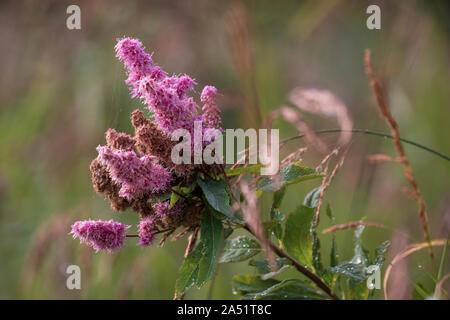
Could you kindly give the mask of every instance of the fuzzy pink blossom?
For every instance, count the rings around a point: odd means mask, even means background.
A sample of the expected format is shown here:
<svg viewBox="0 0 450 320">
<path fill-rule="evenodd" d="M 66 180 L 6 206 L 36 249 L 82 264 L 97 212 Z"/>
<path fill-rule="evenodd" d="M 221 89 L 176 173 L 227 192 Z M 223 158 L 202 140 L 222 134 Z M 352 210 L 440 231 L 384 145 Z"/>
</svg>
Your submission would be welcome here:
<svg viewBox="0 0 450 320">
<path fill-rule="evenodd" d="M 164 202 L 159 202 L 154 205 L 154 209 L 157 216 L 162 219 L 163 218 L 170 216 L 175 216 L 180 214 L 185 205 L 183 202 L 178 202 L 172 207 L 174 208 L 169 209 L 170 204 L 168 200 Z"/>
<path fill-rule="evenodd" d="M 139 81 L 143 78 L 148 76 L 152 78 L 161 80 L 168 76 L 160 67 L 155 65 L 150 55 L 145 52 L 142 44 L 138 39 L 124 38 L 117 42 L 115 49 L 117 58 L 123 62 L 127 70 L 128 79 L 125 81 L 130 88 L 133 97 L 137 97 L 140 96 L 138 91 L 139 85 Z"/>
<path fill-rule="evenodd" d="M 155 238 L 156 232 L 158 229 L 155 222 L 155 217 L 153 216 L 141 220 L 138 226 L 139 232 L 139 240 L 138 245 L 143 246 L 150 246 Z"/>
<path fill-rule="evenodd" d="M 174 89 L 180 99 L 187 97 L 187 92 L 188 92 L 193 90 L 196 83 L 192 78 L 187 75 L 185 75 L 178 77 L 174 76 L 170 77 L 166 77 L 163 81 L 162 79 L 162 84 L 166 86 L 168 88 Z"/>
<path fill-rule="evenodd" d="M 216 104 L 217 89 L 213 86 L 205 86 L 203 90 L 202 91 L 200 98 L 201 102 L 205 103 L 206 104 Z"/>
<path fill-rule="evenodd" d="M 140 81 L 139 93 L 143 98 L 149 110 L 154 112 L 153 116 L 160 127 L 165 133 L 170 134 L 177 129 L 185 129 L 191 132 L 193 129 L 193 123 L 196 119 L 198 112 L 198 106 L 192 98 L 187 96 L 186 92 L 191 86 L 186 78 L 181 79 L 184 81 L 177 82 L 174 77 L 168 78 L 162 81 L 159 81 L 149 77 L 146 77 Z"/>
<path fill-rule="evenodd" d="M 133 97 L 139 97 L 146 103 L 149 110 L 153 111 L 155 120 L 164 132 L 170 134 L 175 130 L 182 128 L 191 132 L 193 127 L 193 122 L 197 119 L 198 113 L 198 106 L 192 98 L 187 96 L 187 93 L 193 89 L 196 83 L 192 78 L 187 75 L 169 77 L 159 66 L 155 65 L 150 55 L 145 52 L 142 44 L 138 39 L 125 38 L 118 41 L 116 48 L 116 55 L 124 64 L 127 70 L 128 78 L 126 82 L 130 87 Z"/>
<path fill-rule="evenodd" d="M 148 155 L 144 155 L 140 157 L 133 151 L 113 150 L 105 146 L 98 146 L 97 150 L 99 154 L 99 161 L 106 166 L 109 173 L 113 181 L 121 186 L 119 192 L 119 196 L 126 198 L 129 200 L 136 199 L 143 194 L 149 191 L 155 193 L 165 191 L 168 187 L 171 180 L 171 175 L 169 171 L 157 163 L 153 157 Z"/>
<path fill-rule="evenodd" d="M 105 250 L 109 252 L 120 249 L 124 245 L 125 237 L 125 232 L 130 226 L 112 220 L 108 221 L 97 220 L 99 221 L 87 220 L 89 221 L 78 221 L 73 224 L 71 233 L 74 238 L 79 238 L 81 243 L 85 243 L 93 248 L 97 252 L 101 250 Z"/>
</svg>

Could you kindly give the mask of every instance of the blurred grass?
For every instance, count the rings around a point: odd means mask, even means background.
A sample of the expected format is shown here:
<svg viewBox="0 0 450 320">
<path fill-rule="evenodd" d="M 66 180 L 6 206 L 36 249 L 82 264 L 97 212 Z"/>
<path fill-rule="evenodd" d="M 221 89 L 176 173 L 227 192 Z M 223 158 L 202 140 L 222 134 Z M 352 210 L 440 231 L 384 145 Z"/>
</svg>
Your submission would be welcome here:
<svg viewBox="0 0 450 320">
<path fill-rule="evenodd" d="M 98 2 L 80 1 L 82 16 L 82 31 L 68 31 L 65 26 L 67 1 L 5 1 L 0 4 L 1 61 L 0 91 L 0 298 L 87 298 L 94 299 L 109 298 L 172 299 L 177 268 L 181 264 L 185 242 L 167 243 L 164 248 L 139 248 L 131 241 L 117 254 L 92 253 L 68 235 L 70 224 L 77 219 L 96 218 L 113 218 L 134 225 L 138 217 L 132 212 L 116 213 L 109 209 L 108 203 L 95 193 L 90 184 L 89 163 L 95 155 L 95 147 L 104 141 L 103 132 L 110 127 L 132 133 L 128 114 L 142 105 L 129 97 L 122 66 L 114 57 L 115 38 L 126 35 L 140 38 L 159 64 L 170 73 L 189 73 L 202 85 L 213 84 L 220 90 L 225 128 L 245 127 L 249 123 L 241 114 L 246 92 L 231 54 L 226 16 L 231 4 L 188 1 L 170 5 L 162 1 Z M 380 70 L 394 116 L 398 119 L 402 136 L 449 154 L 450 82 L 448 13 L 446 2 L 410 1 L 370 1 L 380 5 L 382 12 L 382 31 L 368 31 L 365 26 L 367 1 L 286 1 L 281 5 L 271 1 L 244 1 L 242 8 L 246 12 L 250 43 L 254 62 L 254 78 L 258 103 L 263 115 L 285 103 L 287 93 L 296 86 L 324 88 L 337 94 L 348 106 L 356 127 L 388 132 L 388 128 L 379 117 L 363 69 L 362 59 L 364 48 L 371 48 L 376 69 Z M 392 236 L 392 230 L 403 230 L 410 234 L 410 241 L 422 241 L 415 203 L 399 191 L 406 183 L 400 165 L 389 163 L 374 165 L 367 162 L 364 157 L 370 153 L 396 154 L 391 141 L 355 134 L 344 166 L 328 191 L 325 200 L 331 202 L 338 224 L 363 218 L 388 225 L 389 230 L 367 229 L 363 237 L 364 244 L 371 249 Z M 449 163 L 408 145 L 406 151 L 428 207 L 433 238 L 446 236 L 450 229 Z M 254 272 L 244 263 L 220 266 L 212 298 L 232 298 L 231 277 L 235 273 Z M 425 272 L 433 272 L 435 266 L 424 252 L 410 259 L 410 279 L 431 286 Z M 281 211 L 289 213 L 318 182 L 310 181 L 289 190 Z M 82 270 L 82 290 L 74 292 L 65 289 L 65 265 L 78 264 Z M 341 257 L 351 257 L 351 231 L 342 231 L 337 236 Z M 315 129 L 335 127 L 333 123 L 316 117 L 304 116 Z M 296 135 L 296 130 L 278 119 L 273 126 L 281 129 L 281 138 Z M 208 293 L 208 285 L 200 291 L 192 290 L 186 298 L 206 298 Z M 314 166 L 320 159 L 312 150 L 305 157 L 304 164 Z M 328 258 L 330 234 L 322 238 L 323 257 Z M 269 211 L 270 195 L 261 199 L 263 213 Z M 331 146 L 335 145 L 337 137 L 327 136 L 323 139 Z M 292 150 L 304 145 L 300 140 L 286 147 Z M 328 227 L 330 222 L 323 216 L 320 229 Z"/>
</svg>

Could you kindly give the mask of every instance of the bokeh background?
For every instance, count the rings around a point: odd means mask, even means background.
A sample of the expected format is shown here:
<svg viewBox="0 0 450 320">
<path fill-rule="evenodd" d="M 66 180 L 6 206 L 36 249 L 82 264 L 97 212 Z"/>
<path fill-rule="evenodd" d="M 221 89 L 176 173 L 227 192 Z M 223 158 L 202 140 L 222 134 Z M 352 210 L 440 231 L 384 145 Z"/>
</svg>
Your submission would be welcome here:
<svg viewBox="0 0 450 320">
<path fill-rule="evenodd" d="M 129 114 L 143 105 L 129 97 L 123 66 L 114 56 L 116 38 L 127 36 L 139 38 L 153 55 L 154 60 L 170 73 L 187 73 L 198 81 L 196 99 L 203 85 L 211 84 L 219 88 L 225 128 L 258 127 L 269 112 L 287 103 L 287 94 L 297 86 L 329 89 L 346 103 L 356 128 L 390 131 L 378 114 L 363 68 L 363 49 L 371 47 L 375 69 L 380 76 L 402 136 L 450 154 L 450 90 L 449 3 L 445 1 L 242 1 L 1 1 L 0 9 L 0 299 L 171 299 L 178 269 L 181 263 L 186 241 L 167 242 L 164 248 L 139 248 L 132 239 L 116 254 L 96 253 L 69 237 L 70 226 L 75 220 L 91 218 L 114 219 L 134 225 L 139 220 L 134 212 L 117 213 L 110 209 L 108 202 L 94 192 L 90 182 L 89 162 L 96 156 L 95 146 L 104 143 L 104 132 L 109 128 L 132 133 Z M 411 243 L 423 241 L 415 203 L 400 190 L 408 184 L 398 163 L 369 164 L 365 156 L 375 153 L 397 154 L 390 140 L 355 134 L 344 165 L 324 199 L 331 204 L 338 224 L 363 218 L 385 224 L 387 229 L 367 229 L 363 237 L 364 244 L 371 250 L 387 238 L 393 241 L 388 258 Z M 446 238 L 450 228 L 450 162 L 407 145 L 406 151 L 427 205 L 433 239 Z M 413 283 L 431 290 L 441 250 L 436 248 L 434 261 L 424 252 L 415 254 L 402 267 L 395 293 L 398 298 L 418 297 Z M 201 290 L 191 290 L 186 298 L 234 299 L 230 282 L 233 274 L 255 272 L 245 262 L 220 266 L 214 288 L 207 285 Z M 290 189 L 281 210 L 287 213 L 300 203 L 305 194 L 321 182 L 311 181 Z M 66 290 L 66 266 L 78 264 L 82 272 L 82 290 Z M 366 29 L 366 9 L 372 3 L 381 7 L 382 30 Z M 81 7 L 81 30 L 67 30 L 66 9 L 70 3 Z M 341 257 L 349 259 L 352 254 L 352 231 L 341 231 L 336 235 Z M 304 115 L 314 129 L 335 128 L 337 123 L 317 116 Z M 277 120 L 274 124 L 283 138 L 298 134 L 290 124 Z M 304 157 L 305 164 L 314 167 L 321 159 L 312 149 Z M 323 255 L 327 261 L 331 234 L 321 236 Z M 337 135 L 322 136 L 330 148 L 336 145 Z M 262 214 L 267 214 L 270 197 L 262 197 L 261 202 Z M 285 153 L 305 145 L 299 140 L 290 144 Z M 331 225 L 323 217 L 319 230 Z"/>
</svg>

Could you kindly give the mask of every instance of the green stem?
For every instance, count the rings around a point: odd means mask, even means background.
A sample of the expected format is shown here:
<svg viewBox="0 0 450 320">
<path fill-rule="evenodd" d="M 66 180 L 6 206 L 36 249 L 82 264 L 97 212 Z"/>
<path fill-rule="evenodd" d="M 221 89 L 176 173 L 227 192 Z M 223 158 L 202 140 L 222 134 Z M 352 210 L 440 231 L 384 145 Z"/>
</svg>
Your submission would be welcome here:
<svg viewBox="0 0 450 320">
<path fill-rule="evenodd" d="M 350 130 L 334 129 L 327 129 L 323 130 L 318 130 L 313 133 L 320 134 L 333 133 L 348 132 L 357 133 L 361 133 L 369 135 L 378 136 L 390 139 L 394 139 L 392 135 L 380 132 L 373 131 L 366 129 L 354 129 Z M 427 151 L 444 159 L 450 162 L 450 157 L 442 153 L 423 145 L 411 140 L 400 138 L 400 141 L 407 144 L 412 145 L 421 149 Z M 283 143 L 288 142 L 297 139 L 301 139 L 306 135 L 303 134 L 285 139 L 280 142 Z"/>
</svg>

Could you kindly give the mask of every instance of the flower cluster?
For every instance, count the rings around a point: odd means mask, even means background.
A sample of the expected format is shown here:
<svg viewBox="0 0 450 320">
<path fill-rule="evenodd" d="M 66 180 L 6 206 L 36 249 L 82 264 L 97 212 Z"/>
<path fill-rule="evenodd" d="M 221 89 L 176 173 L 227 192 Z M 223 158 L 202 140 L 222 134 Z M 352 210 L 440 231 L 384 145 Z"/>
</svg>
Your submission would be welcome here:
<svg viewBox="0 0 450 320">
<path fill-rule="evenodd" d="M 173 188 L 183 182 L 188 183 L 194 180 L 197 166 L 186 164 L 175 165 L 171 159 L 172 148 L 177 142 L 171 141 L 170 136 L 175 129 L 185 129 L 192 133 L 195 121 L 201 121 L 204 130 L 220 129 L 221 120 L 220 113 L 216 103 L 217 89 L 209 85 L 203 89 L 200 100 L 203 104 L 201 111 L 194 99 L 188 95 L 193 89 L 196 83 L 189 75 L 170 76 L 155 64 L 151 56 L 145 52 L 142 43 L 136 39 L 125 38 L 118 41 L 115 47 L 117 58 L 123 62 L 128 76 L 126 83 L 130 89 L 132 97 L 140 98 L 152 115 L 152 120 L 146 117 L 142 111 L 136 110 L 131 113 L 131 121 L 134 128 L 134 136 L 109 129 L 106 133 L 106 145 L 97 147 L 98 156 L 92 161 L 90 168 L 93 187 L 96 192 L 105 196 L 110 202 L 113 210 L 122 211 L 130 208 L 139 214 L 140 221 L 138 225 L 139 237 L 138 245 L 145 246 L 152 244 L 157 234 L 164 233 L 168 236 L 179 227 L 185 227 L 184 233 L 197 229 L 201 221 L 202 209 L 201 205 L 187 205 L 186 200 L 181 198 L 175 203 L 171 205 L 168 200 Z M 98 251 L 102 250 L 113 251 L 123 246 L 127 225 L 112 221 L 78 221 L 72 227 L 72 234 Z"/>
<path fill-rule="evenodd" d="M 130 227 L 121 223 L 112 221 L 97 221 L 89 220 L 87 221 L 81 221 L 75 222 L 72 226 L 72 233 L 74 238 L 79 238 L 81 242 L 85 243 L 94 248 L 97 252 L 101 250 L 112 251 L 119 249 L 123 246 L 125 239 L 125 231 Z"/>
<path fill-rule="evenodd" d="M 110 175 L 113 182 L 121 186 L 119 192 L 119 196 L 132 200 L 138 198 L 147 192 L 151 192 L 155 193 L 165 191 L 168 187 L 171 179 L 171 175 L 168 170 L 156 163 L 154 156 L 146 155 L 139 156 L 133 151 L 120 150 L 114 151 L 106 146 L 97 146 L 98 158 L 101 164 L 105 165 Z"/>
</svg>

